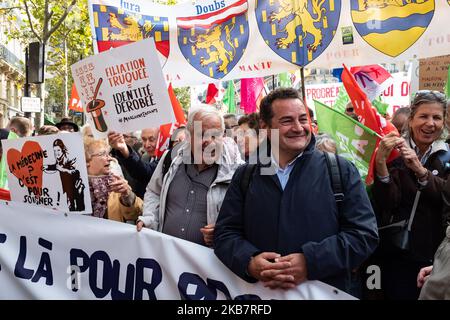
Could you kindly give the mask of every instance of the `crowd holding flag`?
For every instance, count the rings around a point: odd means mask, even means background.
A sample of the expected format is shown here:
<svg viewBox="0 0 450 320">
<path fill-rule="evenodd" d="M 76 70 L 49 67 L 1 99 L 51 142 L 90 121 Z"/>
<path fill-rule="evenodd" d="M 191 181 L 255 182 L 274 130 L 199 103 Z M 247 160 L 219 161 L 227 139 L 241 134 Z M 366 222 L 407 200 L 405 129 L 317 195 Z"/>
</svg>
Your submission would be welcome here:
<svg viewBox="0 0 450 320">
<path fill-rule="evenodd" d="M 398 132 L 391 122 L 382 117 L 372 105 L 364 91 L 360 87 L 353 75 L 345 65 L 341 76 L 343 83 L 352 103 L 354 109 L 359 118 L 361 123 L 375 132 L 380 138 L 385 135 L 391 132 Z M 369 171 L 365 182 L 370 185 L 373 181 L 373 171 L 375 158 L 373 153 L 372 159 L 370 162 Z M 399 156 L 398 151 L 394 150 L 392 151 L 389 161 L 390 161 Z"/>
<path fill-rule="evenodd" d="M 77 62 L 72 67 L 74 82 L 67 108 L 78 113 L 83 113 L 92 134 L 84 132 L 83 141 L 79 133 L 61 134 L 43 137 L 20 137 L 11 130 L 3 143 L 3 154 L 0 165 L 0 207 L 11 216 L 15 208 L 36 207 L 29 210 L 37 216 L 42 215 L 43 219 L 51 219 L 50 208 L 57 213 L 71 213 L 91 214 L 101 201 L 105 219 L 112 211 L 111 186 L 119 188 L 115 204 L 121 210 L 136 207 L 136 217 L 128 219 L 123 216 L 121 221 L 135 225 L 137 230 L 147 228 L 144 238 L 138 241 L 137 249 L 129 250 L 119 250 L 107 243 L 106 238 L 90 235 L 92 239 L 97 241 L 94 246 L 84 239 L 80 248 L 86 251 L 92 250 L 105 250 L 105 256 L 117 254 L 121 260 L 126 261 L 130 256 L 136 259 L 136 266 L 132 265 L 133 277 L 129 277 L 128 272 L 126 281 L 139 281 L 138 274 L 143 277 L 144 270 L 154 268 L 151 280 L 157 282 L 154 277 L 164 275 L 164 280 L 159 289 L 163 292 L 162 297 L 178 297 L 179 293 L 182 298 L 201 299 L 224 297 L 230 299 L 243 294 L 245 298 L 251 298 L 252 292 L 257 297 L 271 298 L 276 297 L 287 299 L 308 297 L 315 298 L 326 298 L 349 299 L 353 298 L 340 291 L 332 292 L 325 284 L 306 281 L 303 286 L 295 281 L 289 284 L 295 290 L 271 290 L 264 288 L 262 280 L 253 286 L 243 281 L 248 281 L 250 266 L 256 259 L 250 261 L 242 276 L 232 268 L 226 269 L 227 264 L 217 253 L 221 263 L 215 258 L 213 249 L 217 249 L 213 241 L 207 243 L 206 238 L 220 237 L 215 231 L 222 230 L 226 235 L 227 229 L 224 225 L 222 202 L 227 202 L 228 209 L 236 203 L 227 190 L 232 190 L 231 194 L 245 200 L 245 193 L 234 184 L 240 177 L 244 183 L 249 176 L 248 168 L 253 170 L 252 166 L 246 166 L 241 177 L 233 171 L 247 160 L 245 152 L 250 142 L 257 141 L 260 148 L 260 123 L 276 132 L 284 134 L 284 138 L 298 139 L 299 135 L 293 137 L 286 134 L 287 130 L 301 130 L 307 133 L 301 136 L 307 142 L 296 158 L 285 167 L 280 158 L 275 160 L 279 170 L 273 177 L 281 183 L 279 190 L 282 197 L 292 192 L 294 182 L 287 184 L 289 177 L 289 169 L 294 168 L 300 156 L 308 157 L 308 151 L 317 157 L 318 144 L 311 143 L 315 138 L 309 134 L 329 136 L 336 144 L 337 163 L 344 163 L 340 178 L 347 175 L 344 182 L 355 185 L 356 179 L 359 191 L 365 191 L 356 198 L 365 204 L 366 214 L 374 220 L 369 222 L 357 221 L 363 225 L 367 222 L 362 233 L 373 233 L 374 249 L 379 239 L 377 233 L 380 222 L 376 218 L 360 178 L 364 181 L 369 193 L 379 184 L 383 187 L 391 186 L 394 178 L 390 171 L 393 160 L 404 160 L 407 155 L 421 164 L 412 161 L 403 168 L 405 172 L 411 168 L 410 176 L 422 186 L 426 186 L 428 179 L 432 180 L 431 186 L 437 185 L 433 179 L 440 179 L 446 181 L 448 173 L 446 169 L 450 161 L 450 153 L 447 142 L 440 141 L 434 129 L 418 134 L 428 137 L 433 135 L 437 138 L 430 143 L 429 153 L 441 151 L 449 158 L 438 156 L 430 159 L 442 161 L 443 173 L 426 166 L 427 157 L 415 151 L 416 146 L 407 145 L 413 140 L 404 139 L 390 120 L 391 115 L 400 105 L 393 107 L 392 100 L 385 99 L 383 95 L 389 93 L 394 96 L 392 87 L 399 82 L 399 73 L 390 74 L 385 68 L 375 63 L 411 58 L 414 50 L 420 57 L 427 57 L 436 53 L 443 54 L 449 51 L 438 44 L 425 41 L 446 32 L 442 27 L 443 17 L 447 17 L 450 12 L 450 4 L 430 0 L 410 1 L 371 1 L 311 0 L 305 1 L 301 10 L 292 5 L 298 0 L 279 1 L 259 0 L 254 3 L 244 0 L 204 0 L 214 4 L 203 6 L 200 2 L 184 3 L 174 6 L 172 11 L 165 6 L 157 5 L 140 0 L 136 0 L 132 7 L 138 14 L 128 7 L 124 8 L 125 2 L 116 0 L 88 0 L 96 55 Z M 174 87 L 202 84 L 202 93 L 191 97 L 191 106 L 202 103 L 198 109 L 211 111 L 204 117 L 208 121 L 215 116 L 221 120 L 215 131 L 219 135 L 218 140 L 222 141 L 223 114 L 229 112 L 231 121 L 225 124 L 227 128 L 240 128 L 224 132 L 222 147 L 224 158 L 233 159 L 234 169 L 227 168 L 230 177 L 224 180 L 221 170 L 202 162 L 200 166 L 195 168 L 184 166 L 184 171 L 173 171 L 167 176 L 164 154 L 173 147 L 171 139 L 182 130 L 187 138 L 191 134 L 184 108 L 190 109 L 179 101 L 174 91 Z M 333 97 L 329 104 L 323 100 L 308 96 L 302 69 L 306 67 L 336 67 L 338 63 L 343 65 L 342 72 L 339 76 L 340 83 L 330 83 L 317 85 L 316 89 L 331 92 Z M 22 287 L 24 276 L 14 271 L 15 278 L 7 279 L 6 272 L 0 273 L 0 278 L 4 279 L 17 297 L 47 297 L 48 292 L 54 292 L 64 284 L 60 278 L 58 284 L 48 291 L 41 282 L 36 292 L 29 282 Z M 292 90 L 297 96 L 292 95 L 285 99 L 294 99 L 296 104 L 274 112 L 273 101 L 263 105 L 261 112 L 259 107 L 263 98 L 269 94 L 264 77 L 272 74 L 273 89 L 277 86 Z M 189 228 L 192 219 L 190 214 L 182 223 L 164 220 L 169 211 L 172 220 L 177 212 L 181 206 L 183 214 L 204 210 L 207 218 L 195 223 L 203 225 L 196 229 L 201 230 L 200 240 L 195 244 L 183 236 L 191 232 Z M 64 297 L 111 298 L 125 297 L 134 298 L 133 291 L 123 292 L 113 287 L 102 297 L 90 292 L 87 287 L 80 291 L 79 296 L 70 291 L 65 292 Z M 300 125 L 293 126 L 290 119 L 275 124 L 270 121 L 276 112 L 281 115 L 286 109 L 299 111 L 302 118 L 305 110 L 309 123 L 309 133 L 304 119 L 299 121 Z M 338 239 L 337 246 L 329 250 L 323 240 L 306 242 L 305 246 L 306 250 L 299 254 L 297 248 L 293 255 L 300 255 L 304 261 L 308 251 L 325 256 L 342 244 Z M 153 215 L 155 210 L 149 210 L 149 198 L 145 191 L 141 195 L 135 192 L 132 182 L 133 178 L 154 196 L 161 191 L 157 198 L 152 199 L 152 206 L 158 201 L 157 211 L 164 207 L 165 212 L 159 212 L 158 221 L 152 221 L 146 209 Z M 87 255 L 80 249 L 72 249 L 71 241 L 76 238 L 78 230 L 83 230 L 84 217 L 80 215 L 74 219 L 77 227 L 73 230 L 66 229 L 69 239 L 62 248 L 71 254 L 78 250 L 80 255 Z M 137 130 L 153 130 L 155 137 L 145 137 L 155 143 L 152 152 L 148 151 L 153 147 L 129 143 L 126 139 L 136 139 Z M 434 91 L 424 90 L 435 96 L 439 107 L 450 100 L 450 64 L 445 88 L 439 84 L 446 96 Z M 68 227 L 64 220 L 54 220 L 52 225 L 59 227 L 42 234 L 54 237 L 53 241 L 63 241 L 64 230 Z M 387 151 L 386 142 L 389 138 L 398 139 L 386 153 L 386 175 L 379 176 L 380 169 L 375 165 L 375 157 L 385 156 L 381 151 Z M 343 25 L 354 25 L 356 32 L 346 39 L 346 54 L 341 55 L 341 47 L 339 33 Z M 2 232 L 14 234 L 10 239 L 20 240 L 20 252 L 24 247 L 23 240 L 14 233 L 13 223 L 8 222 L 7 215 L 0 215 L 0 221 L 5 221 L 6 231 L 0 229 L 0 244 L 2 240 Z M 165 269 L 167 252 L 182 256 L 186 252 L 194 253 L 176 261 L 173 270 Z M 119 238 L 124 238 L 123 244 L 131 244 L 135 241 L 129 225 L 124 224 L 122 230 L 117 233 Z M 87 153 L 86 141 L 102 141 L 105 150 L 96 150 L 91 154 Z M 352 239 L 352 226 L 340 225 L 338 220 L 337 229 L 341 231 L 326 240 L 347 232 L 345 242 Z M 410 90 L 412 63 L 408 72 L 409 82 L 404 80 L 405 85 L 403 105 L 412 97 Z M 309 184 L 304 182 L 315 175 L 308 171 L 302 171 L 303 179 L 296 179 L 296 187 L 303 188 Z M 333 207 L 325 201 L 319 204 L 315 201 L 310 201 L 318 207 L 311 207 L 311 212 L 318 211 L 322 213 Z M 370 244 L 359 248 L 350 245 L 338 253 L 344 256 L 353 250 L 367 251 L 367 257 L 371 254 L 368 249 Z M 94 163 L 99 165 L 98 176 L 105 180 L 94 186 L 91 171 Z M 141 250 L 143 239 L 156 239 L 151 252 Z M 145 173 L 144 182 L 140 181 L 124 164 L 135 167 L 138 173 Z M 268 255 L 260 258 L 265 263 L 279 263 L 280 257 Z M 15 256 L 9 254 L 5 260 L 0 252 L 0 261 L 13 265 Z M 210 181 L 205 192 L 202 185 L 199 189 L 196 183 L 199 178 Z M 252 134 L 243 138 L 238 136 L 245 127 L 253 129 Z M 412 121 L 415 112 L 429 102 L 419 102 L 407 121 Z M 321 179 L 327 177 L 321 174 L 320 161 L 312 161 L 314 166 L 309 167 L 318 170 Z M 178 194 L 186 192 L 189 203 L 168 203 L 174 199 L 181 201 L 186 200 Z M 367 26 L 368 21 L 380 22 L 381 26 L 376 31 Z M 96 220 L 89 224 L 96 230 L 102 230 L 101 220 Z M 302 106 L 300 102 L 298 85 L 301 80 L 304 93 Z M 212 280 L 208 276 L 217 271 L 217 279 L 227 279 L 225 285 L 218 280 Z M 413 211 L 417 208 L 421 196 L 418 189 L 414 202 Z M 97 276 L 96 281 L 110 278 L 107 267 L 103 275 Z M 241 246 L 233 244 L 233 250 L 237 249 L 237 257 L 247 244 Z M 40 241 L 39 244 L 46 248 L 51 246 L 50 240 Z M 62 270 L 62 259 L 54 265 L 60 266 L 55 274 L 61 275 Z M 322 274 L 315 274 L 313 270 L 307 275 L 321 280 Z M 248 184 L 246 190 L 261 187 L 253 179 L 253 186 Z M 246 212 L 246 207 L 257 208 L 253 203 L 243 205 L 242 214 Z M 433 149 L 435 141 L 442 142 L 440 151 Z M 164 174 L 160 177 L 153 174 L 158 170 L 162 165 Z M 290 196 L 297 200 L 306 193 L 299 192 Z M 189 139 L 181 146 L 197 147 Z M 10 207 L 3 200 L 11 200 L 22 204 L 14 204 Z M 203 139 L 201 149 L 209 147 L 207 139 Z M 160 252 L 156 247 L 166 243 L 170 244 Z M 253 259 L 268 252 L 256 252 L 256 255 L 249 254 Z M 197 266 L 197 257 L 202 257 L 206 262 Z M 292 147 L 285 141 L 280 140 L 284 145 L 285 151 Z M 261 242 L 272 241 L 262 233 Z M 29 248 L 34 262 L 37 251 Z M 262 271 L 260 279 L 252 275 L 251 281 L 265 278 Z M 292 172 L 293 176 L 299 174 L 298 165 Z M 195 294 L 188 293 L 195 282 Z M 95 260 L 96 253 L 104 251 L 95 251 L 89 259 Z M 284 255 L 281 260 L 294 262 L 294 258 L 287 259 Z M 8 299 L 8 294 L 5 290 L 0 296 Z M 223 156 L 214 150 L 212 157 Z M 60 248 L 54 256 L 64 255 Z M 327 265 L 314 261 L 325 270 Z M 158 294 L 154 292 L 148 296 L 155 299 Z M 178 286 L 173 286 L 174 281 L 171 277 L 179 281 Z M 111 230 L 118 231 L 119 227 L 114 224 Z M 171 158 L 169 164 L 175 164 L 180 158 L 175 161 Z M 335 183 L 333 179 L 333 192 L 336 197 Z M 307 197 L 321 189 L 317 187 Z M 35 235 L 31 230 L 23 229 L 29 234 Z M 360 261 L 350 261 L 356 265 L 361 265 Z M 253 251 L 254 247 L 246 247 L 247 251 Z M 334 270 L 333 276 L 343 272 Z M 287 72 L 294 67 L 298 69 L 294 72 Z M 357 209 L 353 214 L 359 220 Z M 22 216 L 28 213 L 21 211 L 20 217 L 24 220 Z M 285 228 L 292 227 L 289 222 L 285 224 Z M 267 210 L 268 216 L 276 211 Z M 89 275 L 91 281 L 90 269 L 83 276 Z M 331 175 L 337 174 L 328 167 Z M 284 182 L 281 175 L 287 172 Z M 188 119 L 198 119 L 191 114 Z M 204 243 L 208 249 L 197 245 Z M 187 241 L 181 241 L 176 234 L 181 234 L 180 238 Z M 175 182 L 170 187 L 167 181 Z M 216 137 L 210 139 L 214 145 Z M 204 196 L 206 205 L 200 200 Z M 352 57 L 357 51 L 360 56 Z M 343 158 L 354 164 L 356 169 Z M 217 184 L 223 191 L 218 192 Z M 240 101 L 240 111 L 236 101 Z M 342 226 L 350 230 L 340 230 Z M 268 230 L 273 226 L 267 223 Z M 386 39 L 396 40 L 388 43 Z M 432 118 L 434 122 L 443 121 Z M 148 225 L 157 223 L 157 227 Z M 311 251 L 311 245 L 317 248 Z M 284 97 L 277 97 L 283 102 Z M 216 184 L 216 179 L 223 179 Z M 269 194 L 276 194 L 272 189 Z M 346 193 L 344 200 L 349 200 Z M 352 62 L 359 65 L 350 66 Z M 225 248 L 224 255 L 229 254 Z M 47 207 L 41 210 L 38 206 Z M 258 213 L 265 210 L 254 210 Z M 144 142 L 144 134 L 140 139 Z M 329 189 L 328 183 L 324 191 Z M 110 233 L 108 228 L 104 234 Z M 314 188 L 318 185 L 311 183 Z M 143 217 L 148 218 L 144 223 Z M 163 268 L 158 265 L 158 260 Z"/>
</svg>

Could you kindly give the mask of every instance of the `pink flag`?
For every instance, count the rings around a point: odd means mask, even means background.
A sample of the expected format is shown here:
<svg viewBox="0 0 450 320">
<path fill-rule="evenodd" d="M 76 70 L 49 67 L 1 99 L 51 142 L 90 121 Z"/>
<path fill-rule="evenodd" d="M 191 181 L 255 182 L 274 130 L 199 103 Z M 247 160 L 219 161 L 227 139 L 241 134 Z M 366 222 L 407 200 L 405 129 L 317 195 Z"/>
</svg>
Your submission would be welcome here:
<svg viewBox="0 0 450 320">
<path fill-rule="evenodd" d="M 379 65 L 368 65 L 362 66 L 352 67 L 350 70 L 360 87 L 365 93 L 370 102 L 374 100 L 391 84 L 393 79 L 390 73 L 381 66 Z"/>
<path fill-rule="evenodd" d="M 246 114 L 252 113 L 256 111 L 258 104 L 257 102 L 264 89 L 264 83 L 263 78 L 249 78 L 245 79 L 241 79 L 241 109 L 243 109 Z"/>
</svg>

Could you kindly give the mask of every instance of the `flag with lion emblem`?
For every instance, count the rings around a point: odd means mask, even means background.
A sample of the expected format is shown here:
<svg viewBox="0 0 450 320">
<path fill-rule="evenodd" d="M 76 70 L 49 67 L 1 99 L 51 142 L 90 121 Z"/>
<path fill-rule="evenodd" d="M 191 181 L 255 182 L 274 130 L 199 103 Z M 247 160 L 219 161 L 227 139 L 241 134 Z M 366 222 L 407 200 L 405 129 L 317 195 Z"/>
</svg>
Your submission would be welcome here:
<svg viewBox="0 0 450 320">
<path fill-rule="evenodd" d="M 187 1 L 171 6 L 158 4 L 148 0 L 88 0 L 95 53 L 149 37 L 154 37 L 166 81 L 176 87 L 211 83 L 219 80 L 224 81 L 236 79 L 261 77 L 280 73 L 306 66 L 310 68 L 335 68 L 345 64 L 349 67 L 393 62 L 401 60 L 419 59 L 449 54 L 450 29 L 447 25 L 450 9 L 448 0 L 227 0 L 205 0 Z"/>
</svg>

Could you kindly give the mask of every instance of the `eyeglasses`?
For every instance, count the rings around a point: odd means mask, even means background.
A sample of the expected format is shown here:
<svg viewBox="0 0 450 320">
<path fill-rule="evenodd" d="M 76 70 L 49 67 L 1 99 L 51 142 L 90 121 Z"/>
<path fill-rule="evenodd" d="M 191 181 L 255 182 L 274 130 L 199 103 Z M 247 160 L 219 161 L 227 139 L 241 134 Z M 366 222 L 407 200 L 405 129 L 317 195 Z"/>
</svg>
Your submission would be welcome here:
<svg viewBox="0 0 450 320">
<path fill-rule="evenodd" d="M 108 157 L 109 155 L 109 150 L 105 150 L 103 151 L 98 153 L 92 154 L 91 158 L 92 157 Z"/>
</svg>

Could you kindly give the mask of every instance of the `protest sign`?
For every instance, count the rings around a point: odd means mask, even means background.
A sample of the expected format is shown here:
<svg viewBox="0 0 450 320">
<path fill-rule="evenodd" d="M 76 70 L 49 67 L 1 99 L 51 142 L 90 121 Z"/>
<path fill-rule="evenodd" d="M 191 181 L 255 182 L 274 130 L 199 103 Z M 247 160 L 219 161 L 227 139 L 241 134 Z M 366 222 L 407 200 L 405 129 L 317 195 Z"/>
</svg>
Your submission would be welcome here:
<svg viewBox="0 0 450 320">
<path fill-rule="evenodd" d="M 55 214 L 54 210 L 36 207 L 30 207 L 17 203 L 0 201 L 0 299 L 112 299 L 116 300 L 133 299 L 140 300 L 144 299 L 161 300 L 167 299 L 200 300 L 290 299 L 294 300 L 305 299 L 353 299 L 355 298 L 320 281 L 307 281 L 292 289 L 286 290 L 282 289 L 274 290 L 265 287 L 261 282 L 249 283 L 236 276 L 216 257 L 212 249 L 144 228 L 141 232 L 137 232 L 136 227 L 128 224 L 88 216 Z"/>
<path fill-rule="evenodd" d="M 305 91 L 307 99 L 307 106 L 312 109 L 315 110 L 315 105 L 313 101 L 314 100 L 318 101 L 330 107 L 333 107 L 337 100 L 339 95 L 340 90 L 344 90 L 345 94 L 345 90 L 343 87 L 342 83 L 328 83 L 324 84 L 309 84 L 305 86 Z"/>
<path fill-rule="evenodd" d="M 124 133 L 154 127 L 171 122 L 173 114 L 165 82 L 157 56 L 153 37 L 138 42 L 89 57 L 72 65 L 72 74 L 88 120 L 92 127 L 94 136 L 98 138 L 106 137 L 108 131 L 114 131 Z"/>
<path fill-rule="evenodd" d="M 58 209 L 65 212 L 88 213 L 92 212 L 86 164 L 82 139 L 80 133 L 62 133 L 54 135 L 31 137 L 2 141 L 4 150 L 3 154 L 6 159 L 6 163 L 8 179 L 8 186 L 11 192 L 12 201 L 22 202 L 32 206 L 36 205 Z"/>
<path fill-rule="evenodd" d="M 419 61 L 419 89 L 428 90 L 435 90 L 443 92 L 446 85 L 448 73 L 448 69 L 450 65 L 450 55 L 444 55 L 446 56 L 433 57 L 435 58 L 421 59 Z"/>
<path fill-rule="evenodd" d="M 411 84 L 411 80 L 410 75 L 402 72 L 392 74 L 393 80 L 392 84 L 386 88 L 383 92 L 381 96 L 381 100 L 389 105 L 387 109 L 387 113 L 392 116 L 397 109 L 404 107 L 409 107 L 411 99 L 411 90 L 410 92 Z"/>
</svg>

